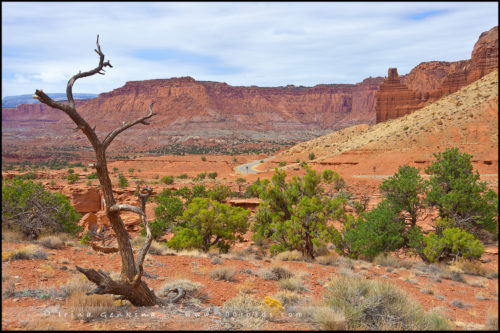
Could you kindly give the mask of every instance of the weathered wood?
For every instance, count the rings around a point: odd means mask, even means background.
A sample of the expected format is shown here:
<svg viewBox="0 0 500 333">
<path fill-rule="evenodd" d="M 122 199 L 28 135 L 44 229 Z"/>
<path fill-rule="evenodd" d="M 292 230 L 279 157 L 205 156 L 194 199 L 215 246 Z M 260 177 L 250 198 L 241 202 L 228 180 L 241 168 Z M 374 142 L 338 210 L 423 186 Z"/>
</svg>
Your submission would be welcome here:
<svg viewBox="0 0 500 333">
<path fill-rule="evenodd" d="M 99 43 L 99 36 L 97 36 L 97 47 L 95 51 L 99 56 L 99 63 L 97 67 L 87 72 L 80 72 L 70 78 L 67 85 L 66 92 L 69 104 L 61 103 L 53 100 L 41 90 L 36 90 L 34 97 L 43 103 L 66 113 L 77 126 L 75 130 L 81 130 L 86 135 L 94 150 L 96 155 L 95 169 L 100 183 L 106 205 L 106 213 L 117 239 L 118 247 L 122 262 L 121 274 L 122 278 L 120 281 L 114 281 L 102 271 L 97 272 L 93 269 L 88 269 L 77 267 L 78 271 L 82 272 L 88 279 L 96 284 L 97 288 L 93 290 L 90 294 L 113 294 L 122 296 L 133 304 L 139 306 L 154 305 L 159 301 L 154 294 L 141 279 L 143 271 L 142 264 L 152 242 L 152 235 L 145 214 L 145 199 L 141 208 L 128 205 L 117 205 L 113 194 L 112 185 L 108 170 L 105 152 L 107 147 L 118 134 L 137 124 L 149 125 L 146 120 L 155 115 L 151 108 L 153 101 L 149 106 L 149 111 L 147 115 L 129 123 L 125 123 L 107 135 L 103 142 L 100 141 L 95 131 L 81 116 L 76 110 L 72 92 L 73 85 L 78 79 L 98 74 L 104 74 L 104 67 L 112 67 L 109 61 L 104 61 L 105 57 L 101 50 Z M 147 231 L 148 236 L 135 261 L 128 233 L 120 216 L 120 212 L 126 210 L 132 211 L 140 215 Z M 146 187 L 145 192 L 146 198 L 151 194 L 152 190 Z M 141 203 L 143 197 L 139 196 Z"/>
</svg>

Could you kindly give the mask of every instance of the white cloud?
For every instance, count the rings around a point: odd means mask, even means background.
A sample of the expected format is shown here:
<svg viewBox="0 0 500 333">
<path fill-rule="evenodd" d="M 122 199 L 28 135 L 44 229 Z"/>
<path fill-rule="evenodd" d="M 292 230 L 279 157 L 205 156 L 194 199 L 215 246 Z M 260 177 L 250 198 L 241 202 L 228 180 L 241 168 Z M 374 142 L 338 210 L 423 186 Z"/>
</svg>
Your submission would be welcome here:
<svg viewBox="0 0 500 333">
<path fill-rule="evenodd" d="M 321 83 L 356 83 L 369 76 L 385 76 L 389 66 L 397 66 L 400 74 L 406 73 L 421 62 L 434 60 L 453 61 L 470 58 L 473 45 L 481 33 L 498 24 L 498 3 L 492 2 L 396 3 L 278 2 L 210 3 L 191 2 L 183 3 L 162 2 L 120 3 L 74 2 L 62 3 L 8 3 L 2 2 L 2 96 L 34 92 L 33 87 L 52 92 L 64 91 L 68 78 L 80 70 L 87 70 L 96 66 L 98 58 L 94 51 L 96 35 L 100 33 L 100 43 L 103 51 L 114 66 L 106 75 L 83 79 L 75 85 L 75 91 L 97 93 L 115 89 L 130 81 L 189 75 L 199 80 L 224 81 L 233 85 L 248 85 L 271 86 L 293 84 L 310 86 Z M 176 60 L 154 61 L 133 57 L 133 52 L 140 49 L 166 49 L 177 50 L 182 54 L 199 55 L 200 62 Z M 410 16 L 430 11 L 444 11 L 417 21 Z M 202 59 L 217 59 L 217 66 Z"/>
</svg>

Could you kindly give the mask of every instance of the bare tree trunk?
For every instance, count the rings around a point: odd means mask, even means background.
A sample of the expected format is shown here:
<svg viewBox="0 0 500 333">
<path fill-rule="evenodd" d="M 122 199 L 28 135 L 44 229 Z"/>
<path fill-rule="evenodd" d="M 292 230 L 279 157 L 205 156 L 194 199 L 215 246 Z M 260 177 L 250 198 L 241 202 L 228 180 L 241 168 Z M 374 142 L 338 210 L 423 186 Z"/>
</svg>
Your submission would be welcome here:
<svg viewBox="0 0 500 333">
<path fill-rule="evenodd" d="M 85 275 L 88 279 L 96 284 L 97 288 L 86 294 L 110 294 L 121 295 L 122 299 L 126 299 L 136 306 L 150 306 L 161 302 L 141 279 L 143 271 L 143 262 L 152 241 L 152 235 L 145 214 L 145 203 L 152 190 L 147 187 L 140 192 L 141 207 L 122 204 L 117 204 L 113 195 L 112 185 L 107 167 L 105 152 L 107 147 L 118 134 L 137 124 L 150 125 L 146 120 L 155 115 L 151 110 L 152 102 L 149 106 L 149 114 L 132 122 L 126 123 L 109 133 L 101 143 L 95 132 L 95 127 L 91 128 L 87 122 L 79 115 L 75 108 L 72 92 L 72 86 L 77 79 L 98 74 L 104 75 L 104 67 L 112 67 L 109 61 L 104 62 L 104 55 L 101 51 L 99 43 L 99 36 L 97 36 L 97 47 L 95 51 L 100 57 L 99 65 L 94 69 L 85 73 L 80 72 L 72 77 L 68 82 L 66 91 L 69 105 L 54 101 L 41 90 L 36 90 L 34 98 L 47 105 L 65 112 L 77 126 L 76 130 L 82 130 L 92 145 L 96 155 L 96 170 L 106 204 L 106 213 L 117 239 L 119 252 L 122 259 L 121 280 L 115 282 L 106 274 L 100 270 L 82 268 L 77 266 L 76 269 Z M 135 261 L 129 237 L 120 215 L 121 211 L 131 211 L 140 215 L 147 232 L 146 240 L 139 252 Z M 178 290 L 178 294 L 181 294 L 182 290 Z"/>
</svg>

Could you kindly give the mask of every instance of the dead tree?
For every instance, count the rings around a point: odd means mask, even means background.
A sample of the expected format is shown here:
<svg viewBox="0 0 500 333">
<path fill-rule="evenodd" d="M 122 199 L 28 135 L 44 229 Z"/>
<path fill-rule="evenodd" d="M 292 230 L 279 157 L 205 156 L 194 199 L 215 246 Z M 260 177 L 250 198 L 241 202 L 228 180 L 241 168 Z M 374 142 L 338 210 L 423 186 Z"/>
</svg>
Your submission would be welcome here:
<svg viewBox="0 0 500 333">
<path fill-rule="evenodd" d="M 114 198 L 106 160 L 106 150 L 116 136 L 131 127 L 138 124 L 149 125 L 148 120 L 156 114 L 151 109 L 153 102 L 149 104 L 148 114 L 131 122 L 123 122 L 121 126 L 112 131 L 101 141 L 96 134 L 95 130 L 81 116 L 76 110 L 72 90 L 74 84 L 76 80 L 98 74 L 104 75 L 104 67 L 112 67 L 109 61 L 104 61 L 105 57 L 100 48 L 98 34 L 95 51 L 99 57 L 99 65 L 92 70 L 74 75 L 68 81 L 66 91 L 68 104 L 61 103 L 53 100 L 41 90 L 36 90 L 34 98 L 47 105 L 65 112 L 77 126 L 76 130 L 81 130 L 91 143 L 96 155 L 95 167 L 106 204 L 106 213 L 117 239 L 119 252 L 122 260 L 121 279 L 117 281 L 111 279 L 109 275 L 100 270 L 82 268 L 77 266 L 76 269 L 82 273 L 98 287 L 86 294 L 108 294 L 119 295 L 123 299 L 129 300 L 135 306 L 149 306 L 164 302 L 156 297 L 153 291 L 149 289 L 145 282 L 141 280 L 143 272 L 143 262 L 152 242 L 152 236 L 150 228 L 145 216 L 145 200 L 151 193 L 151 189 L 147 187 L 141 191 L 140 198 L 142 202 L 142 207 L 125 204 L 117 204 Z M 146 240 L 139 252 L 135 261 L 128 233 L 120 216 L 122 211 L 130 211 L 140 215 L 147 232 Z M 178 295 L 184 294 L 182 290 L 177 290 Z"/>
</svg>

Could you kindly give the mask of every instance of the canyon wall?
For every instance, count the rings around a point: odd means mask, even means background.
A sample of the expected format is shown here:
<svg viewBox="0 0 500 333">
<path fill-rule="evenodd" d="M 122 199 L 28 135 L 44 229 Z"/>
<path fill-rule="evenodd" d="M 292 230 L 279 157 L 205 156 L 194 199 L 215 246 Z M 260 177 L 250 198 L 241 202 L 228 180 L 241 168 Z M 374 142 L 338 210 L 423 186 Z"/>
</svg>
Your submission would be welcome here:
<svg viewBox="0 0 500 333">
<path fill-rule="evenodd" d="M 422 63 L 415 67 L 406 75 L 398 77 L 396 69 L 389 69 L 388 77 L 384 81 L 376 95 L 376 123 L 405 115 L 441 98 L 446 94 L 452 93 L 469 84 L 498 68 L 498 27 L 495 27 L 481 34 L 472 51 L 471 59 L 454 62 L 445 62 L 435 61 Z M 391 75 L 391 70 L 396 71 Z"/>
<path fill-rule="evenodd" d="M 100 94 L 97 98 L 78 101 L 77 108 L 83 117 L 91 124 L 95 124 L 97 133 L 103 135 L 121 125 L 122 121 L 130 121 L 147 113 L 149 103 L 154 101 L 153 111 L 157 114 L 147 128 L 138 125 L 126 132 L 135 140 L 126 140 L 129 150 L 154 148 L 174 142 L 189 142 L 193 138 L 207 140 L 224 135 L 230 139 L 236 137 L 244 140 L 250 133 L 256 141 L 265 134 L 270 140 L 278 139 L 285 141 L 303 140 L 314 137 L 314 132 L 322 131 L 321 134 L 355 124 L 364 123 L 374 123 L 375 94 L 383 78 L 369 78 L 358 84 L 323 84 L 312 87 L 298 87 L 291 85 L 284 87 L 231 86 L 225 83 L 197 81 L 190 77 L 177 78 L 127 82 L 124 86 L 109 92 Z M 74 126 L 66 115 L 59 111 L 41 104 L 27 104 L 12 108 L 2 108 L 2 126 L 7 129 L 3 137 L 8 140 L 21 135 L 35 135 L 36 128 L 52 129 L 52 133 L 69 137 Z M 44 143 L 53 139 L 49 136 L 43 139 Z M 23 133 L 14 132 L 16 128 L 23 129 Z"/>
</svg>

